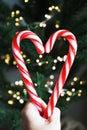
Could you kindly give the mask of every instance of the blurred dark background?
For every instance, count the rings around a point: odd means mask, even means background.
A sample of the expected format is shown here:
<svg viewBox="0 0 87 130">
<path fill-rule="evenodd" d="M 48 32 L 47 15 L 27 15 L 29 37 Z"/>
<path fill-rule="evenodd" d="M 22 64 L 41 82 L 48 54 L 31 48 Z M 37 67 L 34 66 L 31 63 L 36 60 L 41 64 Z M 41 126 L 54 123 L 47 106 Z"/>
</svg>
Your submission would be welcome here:
<svg viewBox="0 0 87 130">
<path fill-rule="evenodd" d="M 37 0 L 14 0 L 16 1 L 8 0 L 1 0 L 0 3 L 0 61 L 0 130 L 6 130 L 4 129 L 13 130 L 20 130 L 20 123 L 21 111 L 25 104 L 29 98 L 28 94 L 19 72 L 16 66 L 16 62 L 13 56 L 11 46 L 13 37 L 18 31 L 25 30 L 30 30 L 36 33 L 42 40 L 44 45 L 45 44 L 50 35 L 54 32 L 58 30 L 65 29 L 71 31 L 76 37 L 78 43 L 78 47 L 77 54 L 75 60 L 61 94 L 56 107 L 59 107 L 64 115 L 68 116 L 80 122 L 87 128 L 87 111 L 86 113 L 87 105 L 87 0 L 53 0 L 55 1 L 49 0 L 43 0 L 45 1 Z M 44 56 L 37 54 L 33 44 L 28 45 L 23 43 L 27 43 L 31 42 L 27 40 L 23 40 L 21 45 L 22 55 L 24 59 L 26 65 L 31 75 L 34 84 L 38 94 L 43 100 L 47 103 L 52 91 L 55 84 L 56 79 L 59 74 L 67 56 L 68 49 L 69 47 L 68 43 L 65 39 L 61 37 L 61 38 L 57 40 L 53 50 L 49 55 L 45 54 Z"/>
</svg>

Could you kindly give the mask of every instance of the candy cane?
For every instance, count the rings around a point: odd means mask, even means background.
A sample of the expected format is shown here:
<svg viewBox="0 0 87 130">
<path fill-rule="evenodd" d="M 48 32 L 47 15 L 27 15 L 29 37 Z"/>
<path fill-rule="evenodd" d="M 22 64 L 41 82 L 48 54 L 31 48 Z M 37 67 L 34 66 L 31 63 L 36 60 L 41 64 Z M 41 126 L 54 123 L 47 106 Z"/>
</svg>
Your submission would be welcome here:
<svg viewBox="0 0 87 130">
<path fill-rule="evenodd" d="M 30 79 L 30 74 L 29 74 L 26 66 L 25 65 L 23 58 L 21 54 L 20 46 L 20 42 L 21 40 L 26 38 L 32 41 L 34 44 L 38 53 L 40 54 L 44 53 L 44 48 L 42 42 L 38 36 L 34 33 L 30 31 L 22 31 L 18 33 L 17 33 L 13 39 L 12 44 L 12 48 L 14 57 L 17 63 L 18 68 L 20 72 L 22 78 L 24 82 L 29 95 L 30 95 L 30 98 L 31 100 L 38 109 L 40 112 L 41 114 L 42 112 L 42 107 L 41 100 L 39 99 L 33 84 L 31 78 Z"/>
<path fill-rule="evenodd" d="M 65 62 L 58 78 L 56 82 L 56 84 L 53 91 L 49 101 L 48 104 L 48 105 L 44 113 L 44 117 L 47 118 L 51 116 L 55 106 L 60 95 L 62 89 L 68 76 L 70 70 L 75 58 L 77 50 L 77 42 L 75 36 L 70 32 L 66 30 L 61 30 L 59 31 L 58 31 L 51 35 L 47 42 L 45 46 L 45 49 L 46 53 L 49 53 L 52 49 L 55 42 L 58 38 L 62 36 L 63 37 L 68 40 L 69 44 L 69 50 L 67 56 L 67 58 Z"/>
<path fill-rule="evenodd" d="M 49 118 L 52 114 L 55 106 L 60 95 L 62 89 L 64 85 L 70 70 L 76 55 L 77 47 L 77 42 L 75 37 L 72 33 L 67 30 L 59 30 L 61 31 L 57 31 L 51 35 L 46 44 L 45 47 L 43 45 L 39 37 L 34 33 L 30 31 L 22 31 L 17 34 L 16 35 L 13 40 L 12 45 L 13 54 L 18 66 L 20 72 L 22 76 L 22 78 L 24 82 L 31 99 L 31 100 L 36 106 L 40 113 L 44 113 L 44 118 Z M 47 107 L 46 105 L 42 106 L 41 100 L 39 98 L 37 94 L 29 74 L 24 62 L 24 61 L 21 54 L 20 45 L 20 41 L 25 38 L 30 39 L 34 44 L 38 53 L 41 54 L 45 53 L 50 53 L 50 52 L 53 48 L 55 41 L 61 36 L 68 40 L 69 44 L 69 50 L 67 56 L 67 58 L 65 62 L 58 78 L 55 85 L 54 89 L 50 98 Z M 44 107 L 44 112 L 43 110 Z"/>
</svg>

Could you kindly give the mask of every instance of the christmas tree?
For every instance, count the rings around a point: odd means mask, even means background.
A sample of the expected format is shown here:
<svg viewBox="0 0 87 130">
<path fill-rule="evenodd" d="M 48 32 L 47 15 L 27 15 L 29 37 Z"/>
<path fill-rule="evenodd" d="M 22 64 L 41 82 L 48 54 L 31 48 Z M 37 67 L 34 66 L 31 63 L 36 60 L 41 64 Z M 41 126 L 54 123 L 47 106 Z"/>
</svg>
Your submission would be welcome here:
<svg viewBox="0 0 87 130">
<path fill-rule="evenodd" d="M 4 125 L 9 126 L 15 130 L 19 130 L 20 128 L 19 122 L 20 118 L 20 112 L 29 98 L 27 91 L 21 77 L 17 75 L 20 75 L 17 69 L 16 62 L 13 56 L 12 51 L 12 39 L 16 33 L 22 30 L 30 30 L 36 33 L 42 40 L 44 44 L 45 44 L 49 37 L 52 33 L 58 30 L 65 29 L 71 31 L 76 37 L 78 44 L 78 49 L 77 54 L 69 75 L 60 96 L 57 106 L 62 110 L 69 106 L 73 101 L 83 99 L 81 98 L 86 98 L 87 92 L 86 93 L 87 87 L 87 74 L 86 76 L 87 70 L 87 43 L 87 16 L 86 12 L 87 8 L 87 0 L 65 0 L 67 1 L 61 0 L 57 1 L 57 0 L 52 1 L 50 0 L 43 1 L 37 0 L 27 1 L 29 0 L 20 0 L 20 2 L 10 9 L 6 4 L 0 1 L 1 8 L 0 6 L 0 39 L 1 43 L 0 52 L 0 116 L 0 128 L 3 128 Z M 48 55 L 38 55 L 33 45 L 34 44 L 23 44 L 31 42 L 28 40 L 23 40 L 21 45 L 22 55 L 29 71 L 37 92 L 39 96 L 47 103 L 50 95 L 51 95 L 57 77 L 66 59 L 68 50 L 68 46 L 63 38 L 60 38 L 55 45 L 53 51 Z M 16 72 L 16 76 L 15 78 L 11 72 Z M 8 114 L 10 119 L 7 121 Z"/>
</svg>

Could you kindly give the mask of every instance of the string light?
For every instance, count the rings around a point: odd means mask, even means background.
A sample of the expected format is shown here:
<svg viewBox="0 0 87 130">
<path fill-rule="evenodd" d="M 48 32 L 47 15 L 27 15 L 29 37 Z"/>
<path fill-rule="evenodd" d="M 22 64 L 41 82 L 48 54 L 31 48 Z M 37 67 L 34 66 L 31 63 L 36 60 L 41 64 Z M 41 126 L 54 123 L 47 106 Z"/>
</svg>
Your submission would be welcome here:
<svg viewBox="0 0 87 130">
<path fill-rule="evenodd" d="M 25 89 L 23 89 L 23 93 L 27 93 L 27 90 Z"/>
<path fill-rule="evenodd" d="M 48 93 L 52 94 L 53 91 L 51 91 L 53 90 L 48 87 Z"/>
<path fill-rule="evenodd" d="M 23 20 L 23 17 L 21 16 L 20 15 L 19 20 Z"/>
<path fill-rule="evenodd" d="M 19 18 L 15 18 L 15 21 L 18 22 L 19 20 Z"/>
<path fill-rule="evenodd" d="M 39 58 L 43 58 L 43 55 L 39 55 Z"/>
<path fill-rule="evenodd" d="M 15 26 L 19 26 L 21 25 L 17 22 L 16 21 Z"/>
<path fill-rule="evenodd" d="M 15 85 L 19 85 L 19 82 L 17 81 L 15 81 Z"/>
<path fill-rule="evenodd" d="M 11 105 L 15 104 L 14 103 L 14 101 L 12 100 L 8 100 L 8 104 Z"/>
<path fill-rule="evenodd" d="M 71 86 L 75 85 L 74 84 L 73 80 L 71 83 Z"/>
<path fill-rule="evenodd" d="M 9 54 L 6 54 L 4 58 L 6 64 L 9 64 L 11 59 Z"/>
<path fill-rule="evenodd" d="M 13 93 L 13 91 L 12 90 L 8 90 L 8 94 L 12 95 Z"/>
<path fill-rule="evenodd" d="M 55 8 L 56 11 L 61 12 L 61 10 L 57 5 Z"/>
<path fill-rule="evenodd" d="M 15 17 L 15 26 L 17 27 L 21 25 L 23 26 L 26 25 L 26 21 L 25 23 L 24 20 L 22 16 L 21 15 L 18 19 L 18 15 L 20 14 L 20 10 L 15 10 L 17 11 L 12 11 L 11 13 L 11 17 Z M 27 2 L 27 1 L 28 0 L 24 1 Z M 16 18 L 16 16 L 17 16 L 17 17 Z"/>
<path fill-rule="evenodd" d="M 16 95 L 20 95 L 20 92 L 18 91 L 17 90 Z"/>
<path fill-rule="evenodd" d="M 45 87 L 48 87 L 46 88 L 53 87 L 51 86 L 55 83 L 52 81 L 47 81 L 45 85 Z"/>
<path fill-rule="evenodd" d="M 71 88 L 73 89 L 70 91 L 75 92 L 75 88 Z"/>
<path fill-rule="evenodd" d="M 23 81 L 21 80 L 19 80 L 19 84 L 18 82 L 19 86 L 23 86 Z"/>
<path fill-rule="evenodd" d="M 36 82 L 34 85 L 37 86 L 38 86 Z"/>
<path fill-rule="evenodd" d="M 57 58 L 50 62 L 54 62 L 55 64 L 59 61 L 59 62 L 62 62 L 65 61 L 66 58 L 66 55 L 63 56 L 63 57 L 58 56 Z M 2 56 L 2 58 L 6 64 L 10 64 L 10 61 L 11 61 L 11 56 L 8 54 L 5 55 L 5 56 Z M 40 61 L 40 59 L 42 59 L 43 58 L 43 55 L 39 55 L 39 58 L 38 59 L 36 59 L 36 63 L 39 63 L 38 65 L 40 66 L 42 66 L 42 64 L 48 64 L 48 61 Z M 21 52 L 22 53 L 23 58 L 25 58 L 26 60 L 25 61 L 26 61 L 26 64 L 28 64 L 31 63 L 31 59 L 27 59 L 27 56 L 25 54 L 23 54 L 23 52 Z M 13 65 L 16 65 L 16 61 L 15 60 L 13 61 Z M 40 62 L 40 63 L 39 62 Z"/>
<path fill-rule="evenodd" d="M 67 96 L 66 101 L 70 101 L 70 97 L 68 97 Z"/>
<path fill-rule="evenodd" d="M 75 77 L 74 76 L 73 81 L 77 81 L 78 79 L 79 78 Z"/>
<path fill-rule="evenodd" d="M 57 63 L 57 59 L 53 59 L 55 60 L 52 62 Z"/>
<path fill-rule="evenodd" d="M 45 18 L 50 19 L 51 17 L 51 15 L 45 14 Z"/>
<path fill-rule="evenodd" d="M 13 10 L 11 13 L 11 17 L 14 17 L 15 16 L 15 12 Z"/>
<path fill-rule="evenodd" d="M 54 79 L 54 75 L 50 75 L 50 79 Z"/>
<path fill-rule="evenodd" d="M 56 66 L 52 66 L 52 70 L 56 70 Z"/>
<path fill-rule="evenodd" d="M 60 95 L 62 96 L 60 97 L 64 97 L 65 95 L 65 90 L 64 89 L 62 90 Z"/>
<path fill-rule="evenodd" d="M 68 96 L 72 96 L 72 92 L 71 91 L 67 91 L 67 94 Z"/>
<path fill-rule="evenodd" d="M 48 64 L 50 62 L 47 61 L 44 63 Z"/>
<path fill-rule="evenodd" d="M 82 90 L 78 90 L 79 93 L 82 93 Z"/>
<path fill-rule="evenodd" d="M 45 26 L 46 28 L 46 22 L 53 17 L 53 13 L 52 15 L 48 14 L 46 14 L 43 16 L 47 19 L 45 20 L 41 22 L 40 22 L 39 26 L 44 28 Z M 58 12 L 59 14 L 61 12 L 60 8 L 57 6 L 52 5 L 52 6 L 48 8 L 49 11 L 53 11 L 54 10 Z M 56 21 L 55 28 L 59 29 L 58 28 L 60 27 L 59 22 L 60 21 Z"/>
<path fill-rule="evenodd" d="M 42 22 L 38 25 L 41 27 L 46 27 L 46 23 L 44 22 Z"/>
<path fill-rule="evenodd" d="M 51 11 L 52 11 L 52 7 L 49 7 L 48 10 Z"/>
<path fill-rule="evenodd" d="M 17 86 L 23 86 L 23 81 L 21 80 L 17 81 L 16 80 L 14 84 Z"/>
<path fill-rule="evenodd" d="M 58 29 L 60 26 L 60 22 L 58 21 L 56 21 L 55 25 L 55 29 L 56 27 Z"/>
<path fill-rule="evenodd" d="M 61 12 L 61 9 L 57 6 L 52 5 L 52 6 L 48 8 L 49 11 L 56 10 L 57 12 Z"/>
<path fill-rule="evenodd" d="M 63 61 L 61 57 L 59 55 L 57 58 L 58 61 L 62 62 Z"/>
<path fill-rule="evenodd" d="M 81 95 L 81 93 L 78 93 L 78 97 L 82 96 Z"/>
<path fill-rule="evenodd" d="M 65 93 L 61 93 L 61 97 L 64 97 Z"/>
<path fill-rule="evenodd" d="M 16 61 L 13 61 L 13 65 L 16 65 Z"/>
<path fill-rule="evenodd" d="M 8 26 L 10 26 L 10 23 L 8 22 L 5 24 Z"/>
<path fill-rule="evenodd" d="M 20 98 L 20 96 L 17 96 L 16 99 L 19 100 Z"/>
<path fill-rule="evenodd" d="M 25 61 L 29 64 L 31 61 L 32 60 L 28 59 Z"/>
<path fill-rule="evenodd" d="M 51 86 L 55 83 L 53 81 L 50 81 L 50 86 Z"/>
<path fill-rule="evenodd" d="M 64 63 L 66 61 L 67 55 L 64 55 L 62 59 L 63 59 Z"/>
<path fill-rule="evenodd" d="M 30 1 L 28 0 L 24 0 L 25 3 L 28 3 Z"/>
<path fill-rule="evenodd" d="M 14 83 L 10 83 L 10 86 L 13 87 L 14 87 Z"/>
<path fill-rule="evenodd" d="M 82 90 L 78 90 L 78 96 L 79 98 L 82 94 Z"/>
<path fill-rule="evenodd" d="M 57 22 L 55 25 L 55 28 L 57 28 L 57 30 L 60 26 Z"/>
<path fill-rule="evenodd" d="M 50 86 L 50 81 L 47 81 L 47 85 Z"/>
<path fill-rule="evenodd" d="M 15 94 L 13 94 L 13 98 L 16 98 L 18 96 Z"/>
<path fill-rule="evenodd" d="M 20 10 L 16 10 L 16 15 L 20 14 Z"/>
<path fill-rule="evenodd" d="M 23 101 L 25 100 L 21 99 L 19 100 L 20 104 L 23 104 L 25 102 Z"/>
<path fill-rule="evenodd" d="M 46 89 L 48 86 L 46 83 L 45 85 Z"/>
<path fill-rule="evenodd" d="M 36 61 L 38 64 L 40 60 L 38 59 L 36 59 Z"/>
<path fill-rule="evenodd" d="M 55 8 L 55 6 L 53 5 L 51 7 L 53 11 Z"/>
<path fill-rule="evenodd" d="M 24 57 L 22 58 L 26 58 L 26 55 L 25 54 L 21 55 Z"/>
<path fill-rule="evenodd" d="M 40 62 L 39 61 L 38 66 L 42 66 L 42 62 Z"/>
<path fill-rule="evenodd" d="M 84 82 L 82 81 L 80 81 L 80 85 L 83 85 Z"/>
</svg>

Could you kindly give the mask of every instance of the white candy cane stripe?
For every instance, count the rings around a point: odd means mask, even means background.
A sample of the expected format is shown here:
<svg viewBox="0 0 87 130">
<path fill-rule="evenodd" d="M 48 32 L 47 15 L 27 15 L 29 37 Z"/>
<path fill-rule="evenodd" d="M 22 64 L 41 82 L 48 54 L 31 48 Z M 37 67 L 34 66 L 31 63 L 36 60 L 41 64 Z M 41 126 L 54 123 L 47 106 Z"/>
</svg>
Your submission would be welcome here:
<svg viewBox="0 0 87 130">
<path fill-rule="evenodd" d="M 30 31 L 24 31 L 17 33 L 14 38 L 12 42 L 12 48 L 14 57 L 17 63 L 18 68 L 21 74 L 23 80 L 25 84 L 27 90 L 30 96 L 31 101 L 33 101 L 33 102 L 37 107 L 40 112 L 42 112 L 42 108 L 41 105 L 42 105 L 39 99 L 33 84 L 26 66 L 25 65 L 23 58 L 21 54 L 20 45 L 21 40 L 26 38 L 32 41 L 34 44 L 39 54 L 42 54 L 44 52 L 44 48 L 40 39 L 37 35 Z"/>
<path fill-rule="evenodd" d="M 70 70 L 73 63 L 74 59 L 76 55 L 77 47 L 77 42 L 75 36 L 70 32 L 66 30 L 61 30 L 59 31 L 58 31 L 51 35 L 48 41 L 47 42 L 46 46 L 45 47 L 45 51 L 48 53 L 51 51 L 55 42 L 59 37 L 64 37 L 67 41 L 68 39 L 69 45 L 69 49 L 68 53 L 67 58 L 60 73 L 59 77 L 56 82 L 56 84 L 54 88 L 53 92 L 49 100 L 49 101 L 46 111 L 44 113 L 44 117 L 47 118 L 51 116 L 53 112 L 53 110 L 55 106 L 60 95 L 62 89 L 68 76 Z"/>
</svg>

